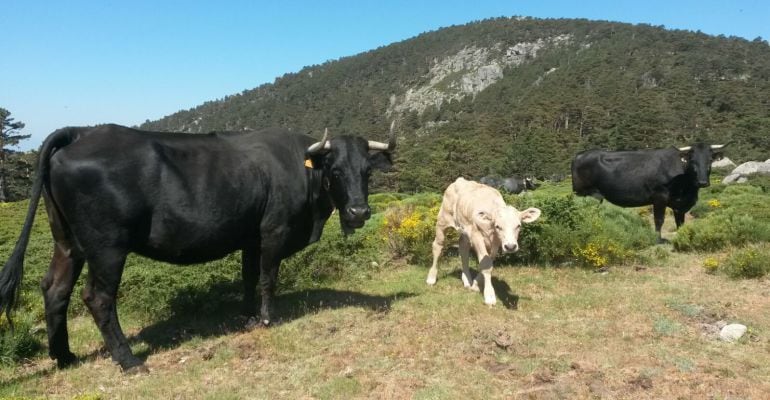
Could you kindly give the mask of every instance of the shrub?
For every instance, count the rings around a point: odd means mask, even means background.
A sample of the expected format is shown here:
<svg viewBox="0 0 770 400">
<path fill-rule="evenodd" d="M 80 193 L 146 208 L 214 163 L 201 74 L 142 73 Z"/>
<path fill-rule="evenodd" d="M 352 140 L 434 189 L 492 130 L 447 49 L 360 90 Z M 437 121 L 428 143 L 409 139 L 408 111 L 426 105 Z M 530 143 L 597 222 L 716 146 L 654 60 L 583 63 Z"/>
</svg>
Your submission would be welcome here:
<svg viewBox="0 0 770 400">
<path fill-rule="evenodd" d="M 770 274 L 770 245 L 764 243 L 756 245 L 749 245 L 732 253 L 724 262 L 723 270 L 729 276 L 733 278 L 759 278 L 764 276 Z"/>
<path fill-rule="evenodd" d="M 436 221 L 441 199 L 437 196 L 418 195 L 391 205 L 384 214 L 384 219 L 382 225 L 382 230 L 389 252 L 397 257 L 409 257 L 412 263 L 422 264 L 430 262 L 432 258 L 431 244 L 434 238 Z M 446 234 L 452 235 L 450 228 Z M 448 242 L 452 240 L 449 236 Z"/>
<path fill-rule="evenodd" d="M 17 313 L 14 323 L 14 330 L 10 331 L 6 318 L 0 324 L 0 364 L 10 365 L 25 358 L 31 357 L 36 355 L 42 347 L 40 340 L 33 332 L 33 316 L 29 314 L 25 314 Z"/>
<path fill-rule="evenodd" d="M 717 270 L 719 266 L 719 262 L 716 258 L 712 257 L 709 257 L 704 260 L 703 267 L 706 273 L 712 274 L 716 273 Z"/>
<path fill-rule="evenodd" d="M 537 222 L 523 226 L 519 242 L 522 249 L 510 259 L 549 264 L 574 263 L 596 268 L 625 262 L 633 257 L 634 251 L 655 244 L 655 235 L 648 222 L 635 210 L 622 208 L 608 204 L 599 204 L 593 199 L 576 197 L 571 194 L 555 195 L 551 193 L 534 193 L 512 199 L 518 209 L 537 207 L 541 209 L 543 215 Z"/>
<path fill-rule="evenodd" d="M 693 221 L 681 227 L 671 242 L 677 251 L 715 251 L 730 245 L 740 245 L 746 243 L 766 241 L 770 240 L 770 225 L 749 215 L 735 211 L 729 211 Z"/>
</svg>

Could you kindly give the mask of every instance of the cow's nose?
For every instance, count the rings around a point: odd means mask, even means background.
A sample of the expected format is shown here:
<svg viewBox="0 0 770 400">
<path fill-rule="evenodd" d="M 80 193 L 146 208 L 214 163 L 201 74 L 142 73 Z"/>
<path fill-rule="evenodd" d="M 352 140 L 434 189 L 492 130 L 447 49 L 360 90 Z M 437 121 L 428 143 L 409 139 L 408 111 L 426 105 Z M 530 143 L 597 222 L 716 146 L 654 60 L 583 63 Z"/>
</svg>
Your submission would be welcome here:
<svg viewBox="0 0 770 400">
<path fill-rule="evenodd" d="M 699 180 L 698 185 L 700 188 L 704 188 L 710 186 L 710 182 L 708 181 L 700 181 Z"/>
<path fill-rule="evenodd" d="M 353 206 L 348 208 L 348 213 L 352 216 L 358 218 L 362 218 L 367 219 L 370 217 L 371 213 L 370 207 L 366 206 Z"/>
<path fill-rule="evenodd" d="M 504 251 L 507 252 L 514 252 L 518 250 L 518 244 L 514 243 L 508 243 L 503 246 Z"/>
</svg>

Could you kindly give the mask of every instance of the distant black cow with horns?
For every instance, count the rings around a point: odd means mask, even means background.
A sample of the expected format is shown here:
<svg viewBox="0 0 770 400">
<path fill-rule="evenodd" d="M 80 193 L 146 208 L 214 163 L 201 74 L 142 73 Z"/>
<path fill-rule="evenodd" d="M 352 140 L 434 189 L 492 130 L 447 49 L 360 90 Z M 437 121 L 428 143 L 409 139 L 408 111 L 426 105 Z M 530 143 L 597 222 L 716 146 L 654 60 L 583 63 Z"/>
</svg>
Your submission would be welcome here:
<svg viewBox="0 0 770 400">
<path fill-rule="evenodd" d="M 624 207 L 637 207 L 651 204 L 653 208 L 655 229 L 658 234 L 658 240 L 662 241 L 660 234 L 665 215 L 665 208 L 669 207 L 673 210 L 677 228 L 684 224 L 684 215 L 697 201 L 699 188 L 708 187 L 712 160 L 722 157 L 721 151 L 724 145 L 709 145 L 700 143 L 692 146 L 677 148 L 673 147 L 662 149 L 630 151 L 612 151 L 590 150 L 579 153 L 574 159 L 571 166 L 573 190 L 577 195 L 605 198 L 612 203 Z"/>
<path fill-rule="evenodd" d="M 0 309 L 8 313 L 18 299 L 24 256 L 41 192 L 45 202 L 55 243 L 50 269 L 42 281 L 50 354 L 61 368 L 77 360 L 69 348 L 66 315 L 73 287 L 86 261 L 89 266 L 88 280 L 83 291 L 83 298 L 93 316 L 113 359 L 126 371 L 145 369 L 141 360 L 133 355 L 119 324 L 116 309 L 116 297 L 127 254 L 134 252 L 161 261 L 179 264 L 198 263 L 217 259 L 241 249 L 245 312 L 256 314 L 255 292 L 258 280 L 261 287 L 261 322 L 266 325 L 271 322 L 274 292 L 281 260 L 318 240 L 333 209 L 338 209 L 341 226 L 345 234 L 363 226 L 371 214 L 367 200 L 369 175 L 372 169 L 389 170 L 396 143 L 392 125 L 388 144 L 366 140 L 356 136 L 325 137 L 319 142 L 309 136 L 279 128 L 253 132 L 217 132 L 204 135 L 146 132 L 110 124 L 92 128 L 64 128 L 52 133 L 42 145 L 29 210 L 18 242 L 0 275 Z"/>
</svg>

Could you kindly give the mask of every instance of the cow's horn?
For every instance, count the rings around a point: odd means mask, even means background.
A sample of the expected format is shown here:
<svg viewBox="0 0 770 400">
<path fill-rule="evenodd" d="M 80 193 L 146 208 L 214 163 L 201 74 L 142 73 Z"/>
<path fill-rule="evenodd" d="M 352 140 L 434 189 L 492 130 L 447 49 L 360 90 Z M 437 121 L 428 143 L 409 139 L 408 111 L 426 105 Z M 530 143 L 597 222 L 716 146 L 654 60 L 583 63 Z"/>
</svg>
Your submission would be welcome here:
<svg viewBox="0 0 770 400">
<path fill-rule="evenodd" d="M 681 152 L 687 152 L 691 150 L 691 146 L 687 146 L 685 147 L 680 147 L 679 150 Z"/>
<path fill-rule="evenodd" d="M 368 146 L 370 150 L 382 150 L 393 151 L 396 146 L 396 136 L 394 131 L 395 119 L 391 124 L 389 134 L 389 139 L 387 144 L 381 142 L 373 141 L 368 141 Z"/>
<path fill-rule="evenodd" d="M 328 141 L 328 128 L 325 128 L 324 135 L 321 141 L 315 143 L 308 147 L 306 151 L 307 154 L 314 154 L 318 152 L 323 149 L 328 151 L 330 148 L 330 144 Z"/>
<path fill-rule="evenodd" d="M 712 145 L 710 146 L 711 150 L 719 150 L 726 146 L 723 144 L 721 145 Z"/>
</svg>

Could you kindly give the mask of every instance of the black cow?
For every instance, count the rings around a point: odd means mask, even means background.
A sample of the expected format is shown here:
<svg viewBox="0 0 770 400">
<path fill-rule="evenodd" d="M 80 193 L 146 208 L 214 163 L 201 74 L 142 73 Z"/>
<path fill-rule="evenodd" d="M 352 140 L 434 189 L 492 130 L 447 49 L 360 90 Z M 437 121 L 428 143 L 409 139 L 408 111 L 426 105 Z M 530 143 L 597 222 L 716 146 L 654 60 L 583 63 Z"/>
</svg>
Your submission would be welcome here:
<svg viewBox="0 0 770 400">
<path fill-rule="evenodd" d="M 363 226 L 371 212 L 367 202 L 369 173 L 374 168 L 389 170 L 395 143 L 392 124 L 389 144 L 374 142 L 350 135 L 317 141 L 309 136 L 281 129 L 268 129 L 256 132 L 227 132 L 202 135 L 146 132 L 114 125 L 91 128 L 64 128 L 53 133 L 43 142 L 39 157 L 39 166 L 25 223 L 13 253 L 0 274 L 0 309 L 10 310 L 17 301 L 24 256 L 39 198 L 43 195 L 55 244 L 49 271 L 42 281 L 50 354 L 61 368 L 77 360 L 69 349 L 66 314 L 73 286 L 85 262 L 89 265 L 88 280 L 82 294 L 113 358 L 124 370 L 145 370 L 141 360 L 133 355 L 117 320 L 116 296 L 127 254 L 133 252 L 158 260 L 179 264 L 199 263 L 217 259 L 241 249 L 245 312 L 256 315 L 255 291 L 258 280 L 261 288 L 261 322 L 269 325 L 280 261 L 317 240 L 335 207 L 345 234 Z"/>
<path fill-rule="evenodd" d="M 697 201 L 699 188 L 708 186 L 712 159 L 721 157 L 721 150 L 725 145 L 710 145 L 699 143 L 689 147 L 631 151 L 612 151 L 590 150 L 579 153 L 571 163 L 573 191 L 579 196 L 594 196 L 600 199 L 606 198 L 611 203 L 624 207 L 637 207 L 653 204 L 655 229 L 658 234 L 658 240 L 662 241 L 660 231 L 664 220 L 666 207 L 670 207 L 674 213 L 677 228 L 684 224 L 684 215 Z"/>
<path fill-rule="evenodd" d="M 537 186 L 534 181 L 534 179 L 529 177 L 525 178 L 521 178 L 514 176 L 502 179 L 490 176 L 485 176 L 479 179 L 479 183 L 485 184 L 494 188 L 503 190 L 513 194 L 518 194 L 527 190 L 534 190 Z"/>
</svg>

